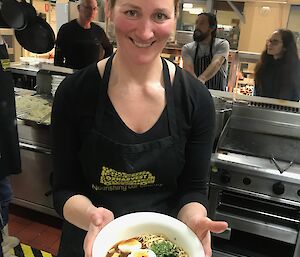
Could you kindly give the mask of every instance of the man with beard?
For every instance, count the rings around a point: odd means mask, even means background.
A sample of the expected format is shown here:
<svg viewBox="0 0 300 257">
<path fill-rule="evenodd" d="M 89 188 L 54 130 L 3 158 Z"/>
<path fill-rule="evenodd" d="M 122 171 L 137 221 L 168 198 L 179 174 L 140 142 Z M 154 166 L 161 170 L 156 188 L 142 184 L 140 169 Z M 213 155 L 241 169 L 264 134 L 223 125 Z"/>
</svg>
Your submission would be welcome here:
<svg viewBox="0 0 300 257">
<path fill-rule="evenodd" d="M 229 50 L 229 45 L 228 41 L 224 39 L 216 38 L 217 22 L 216 16 L 211 13 L 200 13 L 197 18 L 195 30 L 193 36 L 194 41 L 183 46 L 182 50 L 183 68 L 191 73 L 210 89 L 221 90 L 225 91 L 227 83 L 228 58 Z"/>
<path fill-rule="evenodd" d="M 74 69 L 80 69 L 85 67 L 104 58 L 108 57 L 113 53 L 113 48 L 103 29 L 99 26 L 92 22 L 96 16 L 98 10 L 97 1 L 95 0 L 80 0 L 79 2 L 78 9 L 79 17 L 67 23 L 62 25 L 58 32 L 56 43 L 54 63 L 57 66 L 62 66 Z"/>
</svg>

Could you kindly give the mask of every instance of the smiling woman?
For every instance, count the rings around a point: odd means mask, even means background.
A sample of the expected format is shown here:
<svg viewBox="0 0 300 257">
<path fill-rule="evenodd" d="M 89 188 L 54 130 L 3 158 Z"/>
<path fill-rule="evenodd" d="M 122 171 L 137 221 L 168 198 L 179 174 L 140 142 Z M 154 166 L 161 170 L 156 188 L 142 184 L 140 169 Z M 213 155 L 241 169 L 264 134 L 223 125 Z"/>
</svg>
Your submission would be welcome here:
<svg viewBox="0 0 300 257">
<path fill-rule="evenodd" d="M 139 211 L 163 213 L 178 218 L 193 230 L 201 241 L 207 256 L 211 256 L 210 231 L 217 233 L 223 231 L 228 223 L 211 221 L 206 213 L 208 175 L 210 160 L 214 137 L 214 106 L 210 93 L 201 82 L 174 64 L 161 58 L 160 54 L 175 26 L 177 0 L 122 0 L 106 1 L 106 15 L 114 24 L 118 49 L 114 55 L 69 76 L 60 84 L 55 96 L 51 118 L 53 138 L 52 154 L 54 161 L 54 204 L 57 211 L 65 220 L 58 257 L 91 257 L 93 244 L 99 231 L 116 217 Z"/>
<path fill-rule="evenodd" d="M 152 3 L 153 9 L 141 8 L 133 2 L 129 3 L 126 1 L 112 1 L 110 8 L 108 4 L 107 16 L 109 17 L 110 21 L 114 23 L 116 36 L 117 37 L 118 53 L 124 57 L 121 57 L 127 59 L 134 57 L 131 61 L 135 61 L 139 64 L 155 59 L 159 60 L 158 57 L 175 28 L 175 1 L 169 0 L 159 5 Z"/>
</svg>

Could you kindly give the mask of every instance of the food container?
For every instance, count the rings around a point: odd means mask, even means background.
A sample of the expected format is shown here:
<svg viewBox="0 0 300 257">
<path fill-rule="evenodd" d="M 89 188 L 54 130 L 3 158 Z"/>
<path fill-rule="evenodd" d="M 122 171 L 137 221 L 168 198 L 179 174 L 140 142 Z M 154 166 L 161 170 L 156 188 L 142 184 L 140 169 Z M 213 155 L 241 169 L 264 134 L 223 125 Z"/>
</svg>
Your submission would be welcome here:
<svg viewBox="0 0 300 257">
<path fill-rule="evenodd" d="M 136 213 L 128 214 L 115 219 L 104 227 L 97 236 L 93 246 L 92 257 L 106 257 L 109 250 L 115 245 L 121 241 L 126 240 L 143 235 L 162 235 L 177 246 L 180 247 L 187 253 L 188 257 L 205 257 L 202 245 L 198 238 L 191 229 L 179 220 L 164 214 L 149 212 L 138 212 Z"/>
</svg>

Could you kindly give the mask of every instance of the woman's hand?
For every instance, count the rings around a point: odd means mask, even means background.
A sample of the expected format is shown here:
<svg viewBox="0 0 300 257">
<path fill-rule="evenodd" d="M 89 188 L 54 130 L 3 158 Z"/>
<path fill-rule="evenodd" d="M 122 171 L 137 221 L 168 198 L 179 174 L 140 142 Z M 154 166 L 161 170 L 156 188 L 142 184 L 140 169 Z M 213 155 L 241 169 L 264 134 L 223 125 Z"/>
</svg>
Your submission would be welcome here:
<svg viewBox="0 0 300 257">
<path fill-rule="evenodd" d="M 205 257 L 211 257 L 212 255 L 211 242 L 211 238 L 210 231 L 216 233 L 220 233 L 224 231 L 228 226 L 229 225 L 225 222 L 221 221 L 213 221 L 207 217 L 204 217 L 200 215 L 195 215 L 193 216 L 187 220 L 186 225 L 190 227 L 198 237 L 200 240 L 203 246 L 205 254 Z"/>
<path fill-rule="evenodd" d="M 227 222 L 219 221 L 213 221 L 207 217 L 207 213 L 205 207 L 199 203 L 193 202 L 189 203 L 182 207 L 178 214 L 178 219 L 185 223 L 197 235 L 201 242 L 203 246 L 205 254 L 205 257 L 212 257 L 211 241 L 211 237 L 210 232 L 219 233 L 223 232 L 228 226 Z"/>
<path fill-rule="evenodd" d="M 101 207 L 99 208 L 94 207 L 93 209 L 89 211 L 90 217 L 90 222 L 87 234 L 84 241 L 84 245 L 85 257 L 91 257 L 92 255 L 92 247 L 95 239 L 100 230 L 107 224 L 114 219 L 114 217 L 113 213 L 109 210 Z"/>
</svg>

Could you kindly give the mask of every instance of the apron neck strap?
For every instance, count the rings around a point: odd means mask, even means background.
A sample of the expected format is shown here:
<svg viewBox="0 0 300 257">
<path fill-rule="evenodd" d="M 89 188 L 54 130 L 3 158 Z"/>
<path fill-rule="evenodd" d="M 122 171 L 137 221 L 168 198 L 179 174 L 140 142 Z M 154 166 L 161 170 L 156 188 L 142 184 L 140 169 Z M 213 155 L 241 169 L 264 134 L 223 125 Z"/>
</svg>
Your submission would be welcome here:
<svg viewBox="0 0 300 257">
<path fill-rule="evenodd" d="M 212 50 L 214 43 L 215 39 L 214 36 L 211 40 L 210 45 L 210 57 L 213 58 Z"/>
<path fill-rule="evenodd" d="M 106 62 L 103 78 L 103 83 L 104 87 L 108 88 L 109 79 L 111 71 L 112 63 L 115 53 L 111 55 L 107 61 L 107 64 Z"/>
<path fill-rule="evenodd" d="M 163 71 L 163 75 L 165 90 L 165 94 L 167 105 L 166 104 L 168 120 L 170 135 L 174 137 L 178 137 L 177 132 L 177 125 L 176 121 L 175 108 L 173 92 L 170 77 L 168 66 L 166 61 L 162 57 Z M 96 127 L 100 127 L 105 108 L 105 106 L 108 101 L 108 96 L 107 92 L 112 65 L 114 54 L 108 60 L 105 67 L 102 84 L 98 100 L 98 107 L 96 111 L 95 120 Z"/>
<path fill-rule="evenodd" d="M 108 89 L 109 79 L 111 71 L 112 64 L 113 58 L 115 54 L 112 54 L 107 61 L 105 67 L 102 82 L 101 87 L 99 91 L 99 94 L 97 106 L 95 116 L 94 123 L 95 121 L 95 129 L 100 128 L 102 122 L 102 118 L 104 113 L 105 107 L 108 102 L 108 96 L 107 91 Z"/>
<path fill-rule="evenodd" d="M 199 72 L 198 57 L 199 47 L 199 43 L 195 41 L 196 45 L 197 43 L 196 47 L 194 59 L 194 72 L 198 78 L 199 74 L 200 76 Z"/>
<path fill-rule="evenodd" d="M 165 61 L 162 57 L 163 70 L 163 74 L 165 89 L 166 93 L 165 93 L 167 105 L 166 104 L 168 119 L 170 135 L 176 139 L 178 138 L 178 134 L 176 118 L 175 107 L 174 97 L 172 85 L 171 83 L 169 69 L 166 60 Z"/>
</svg>

